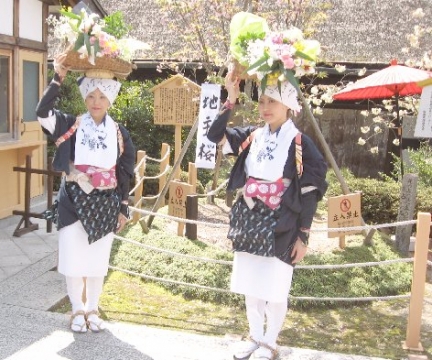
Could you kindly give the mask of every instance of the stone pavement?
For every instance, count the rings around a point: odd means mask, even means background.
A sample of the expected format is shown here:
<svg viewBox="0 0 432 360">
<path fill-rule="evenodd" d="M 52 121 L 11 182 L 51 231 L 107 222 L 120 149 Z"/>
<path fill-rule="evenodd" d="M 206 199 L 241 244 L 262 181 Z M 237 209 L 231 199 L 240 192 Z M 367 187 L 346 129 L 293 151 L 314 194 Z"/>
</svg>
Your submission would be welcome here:
<svg viewBox="0 0 432 360">
<path fill-rule="evenodd" d="M 12 235 L 20 219 L 17 215 L 0 220 L 0 360 L 50 360 L 59 359 L 82 360 L 199 360 L 225 360 L 232 359 L 230 348 L 236 339 L 193 334 L 125 323 L 109 322 L 107 331 L 97 334 L 89 332 L 84 334 L 75 334 L 68 330 L 68 315 L 51 312 L 50 309 L 63 301 L 67 301 L 64 278 L 56 272 L 57 256 L 57 237 L 55 229 L 52 233 L 47 233 L 45 220 L 32 219 L 32 223 L 39 223 L 39 229 L 18 237 Z M 287 347 L 281 346 L 279 360 L 384 360 L 376 358 L 324 352 L 312 350 Z"/>
</svg>

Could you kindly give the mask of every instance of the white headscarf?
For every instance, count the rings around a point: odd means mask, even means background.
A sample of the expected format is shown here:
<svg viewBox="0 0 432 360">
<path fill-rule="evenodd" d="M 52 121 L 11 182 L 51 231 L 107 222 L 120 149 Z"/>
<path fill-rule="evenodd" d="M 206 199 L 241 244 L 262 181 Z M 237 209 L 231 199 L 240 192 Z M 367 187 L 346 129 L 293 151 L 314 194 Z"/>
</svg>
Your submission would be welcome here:
<svg viewBox="0 0 432 360">
<path fill-rule="evenodd" d="M 111 105 L 112 105 L 116 98 L 121 87 L 121 83 L 117 81 L 112 79 L 108 79 L 94 78 L 84 77 L 79 83 L 79 88 L 82 96 L 84 100 L 87 98 L 88 94 L 92 92 L 98 88 L 109 100 Z"/>
<path fill-rule="evenodd" d="M 297 100 L 297 91 L 293 85 L 289 81 L 285 81 L 281 83 L 281 88 L 280 92 L 277 85 L 267 86 L 265 89 L 264 94 L 282 103 L 292 110 L 296 113 L 298 113 L 302 110 Z M 259 86 L 258 91 L 259 98 L 261 96 L 262 92 Z"/>
</svg>

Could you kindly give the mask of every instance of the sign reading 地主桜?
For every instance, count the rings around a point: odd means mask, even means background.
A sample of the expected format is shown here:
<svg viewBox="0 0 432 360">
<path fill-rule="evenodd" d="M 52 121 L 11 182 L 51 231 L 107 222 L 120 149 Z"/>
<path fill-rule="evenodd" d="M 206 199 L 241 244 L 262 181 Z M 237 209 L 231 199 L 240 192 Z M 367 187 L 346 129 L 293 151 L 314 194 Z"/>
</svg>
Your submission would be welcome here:
<svg viewBox="0 0 432 360">
<path fill-rule="evenodd" d="M 207 139 L 207 135 L 211 125 L 219 112 L 220 102 L 220 92 L 221 90 L 220 85 L 212 84 L 203 84 L 201 88 L 201 93 L 199 113 L 199 125 L 197 135 L 197 142 L 195 163 L 198 169 L 199 168 L 213 169 L 215 167 L 216 149 L 216 144 Z"/>
<path fill-rule="evenodd" d="M 355 193 L 353 194 L 349 194 L 328 198 L 328 228 L 344 228 L 361 226 L 361 193 Z M 352 234 L 361 232 L 361 229 L 356 231 L 348 231 L 328 232 L 328 237 L 338 237 L 342 235 Z"/>
<path fill-rule="evenodd" d="M 186 219 L 186 205 L 187 195 L 192 194 L 193 186 L 187 183 L 177 181 L 173 181 L 170 183 L 169 194 L 168 214 L 175 217 L 182 218 Z"/>
</svg>

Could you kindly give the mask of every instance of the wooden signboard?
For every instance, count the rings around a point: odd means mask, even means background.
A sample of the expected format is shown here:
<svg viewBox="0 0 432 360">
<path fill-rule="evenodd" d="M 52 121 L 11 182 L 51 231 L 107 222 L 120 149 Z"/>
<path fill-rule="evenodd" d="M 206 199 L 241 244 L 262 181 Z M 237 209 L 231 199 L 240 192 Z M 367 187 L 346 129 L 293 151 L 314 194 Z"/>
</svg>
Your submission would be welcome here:
<svg viewBox="0 0 432 360">
<path fill-rule="evenodd" d="M 328 198 L 328 228 L 341 228 L 361 226 L 361 193 L 354 193 Z M 352 231 L 328 232 L 328 237 L 338 237 L 361 232 L 361 230 L 357 231 Z"/>
<path fill-rule="evenodd" d="M 193 185 L 183 182 L 176 181 L 172 181 L 170 184 L 169 195 L 168 214 L 175 217 L 182 218 L 186 219 L 186 203 L 187 195 L 193 194 Z"/>
<path fill-rule="evenodd" d="M 198 114 L 200 95 L 200 86 L 179 74 L 178 74 L 150 89 L 154 94 L 154 124 L 159 125 L 169 125 L 192 126 Z"/>
</svg>

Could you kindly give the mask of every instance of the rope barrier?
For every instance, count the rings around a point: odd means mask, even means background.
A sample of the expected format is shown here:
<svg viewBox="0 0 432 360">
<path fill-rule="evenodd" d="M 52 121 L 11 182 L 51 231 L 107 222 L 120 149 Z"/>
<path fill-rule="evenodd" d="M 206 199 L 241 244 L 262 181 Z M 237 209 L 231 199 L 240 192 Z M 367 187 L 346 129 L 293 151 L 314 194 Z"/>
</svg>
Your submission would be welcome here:
<svg viewBox="0 0 432 360">
<path fill-rule="evenodd" d="M 295 296 L 289 295 L 289 298 L 293 300 L 306 301 L 339 301 L 348 302 L 371 301 L 382 301 L 389 300 L 406 299 L 410 298 L 410 294 L 406 295 L 399 295 L 379 297 L 359 297 L 355 298 L 351 297 L 313 297 Z M 153 276 L 147 275 L 142 274 L 124 269 L 109 265 L 109 268 L 112 270 L 122 272 L 131 275 L 137 276 L 146 279 L 154 281 L 168 283 L 185 286 L 197 288 L 201 289 L 225 293 L 232 293 L 230 290 L 205 286 L 197 284 L 193 284 L 180 281 L 166 279 Z"/>
<path fill-rule="evenodd" d="M 406 221 L 401 221 L 393 223 L 371 225 L 359 226 L 352 227 L 330 228 L 325 228 L 319 229 L 315 228 L 311 228 L 309 232 L 339 232 L 358 231 L 384 228 L 402 226 L 406 225 L 415 224 L 417 220 L 408 220 Z M 230 226 L 227 224 L 222 224 L 203 222 L 205 221 L 192 220 L 184 218 L 180 218 L 164 214 L 162 214 L 146 210 L 133 207 L 129 207 L 131 211 L 135 211 L 147 215 L 157 216 L 178 222 L 193 224 L 215 227 L 222 228 L 227 228 Z"/>
<path fill-rule="evenodd" d="M 165 160 L 166 160 L 170 153 L 170 148 L 168 145 L 167 151 L 164 157 L 160 159 L 153 158 L 148 156 L 146 156 L 148 159 L 149 160 L 157 162 L 159 162 L 159 163 Z"/>
<path fill-rule="evenodd" d="M 356 263 L 347 264 L 331 265 L 296 265 L 296 269 L 340 269 L 344 268 L 365 267 L 384 265 L 387 265 L 397 263 L 407 263 L 415 261 L 413 258 L 404 258 L 402 259 L 396 259 L 386 260 L 378 262 Z M 215 263 L 224 265 L 228 265 L 232 266 L 232 261 L 219 260 L 183 254 L 175 252 L 144 244 L 134 240 L 129 239 L 116 235 L 115 234 L 114 238 L 119 240 L 133 244 L 139 247 L 148 249 L 162 253 L 172 256 L 176 256 L 193 260 L 205 262 Z"/>
<path fill-rule="evenodd" d="M 183 254 L 163 249 L 162 249 L 152 246 L 140 243 L 140 242 L 122 237 L 116 235 L 115 238 L 120 240 L 126 242 L 139 246 L 139 247 L 148 249 L 159 252 L 164 253 L 171 256 L 176 256 L 188 259 L 200 261 L 205 262 L 221 264 L 226 265 L 232 265 L 231 261 L 216 260 L 214 259 L 198 257 L 186 254 Z"/>
</svg>

